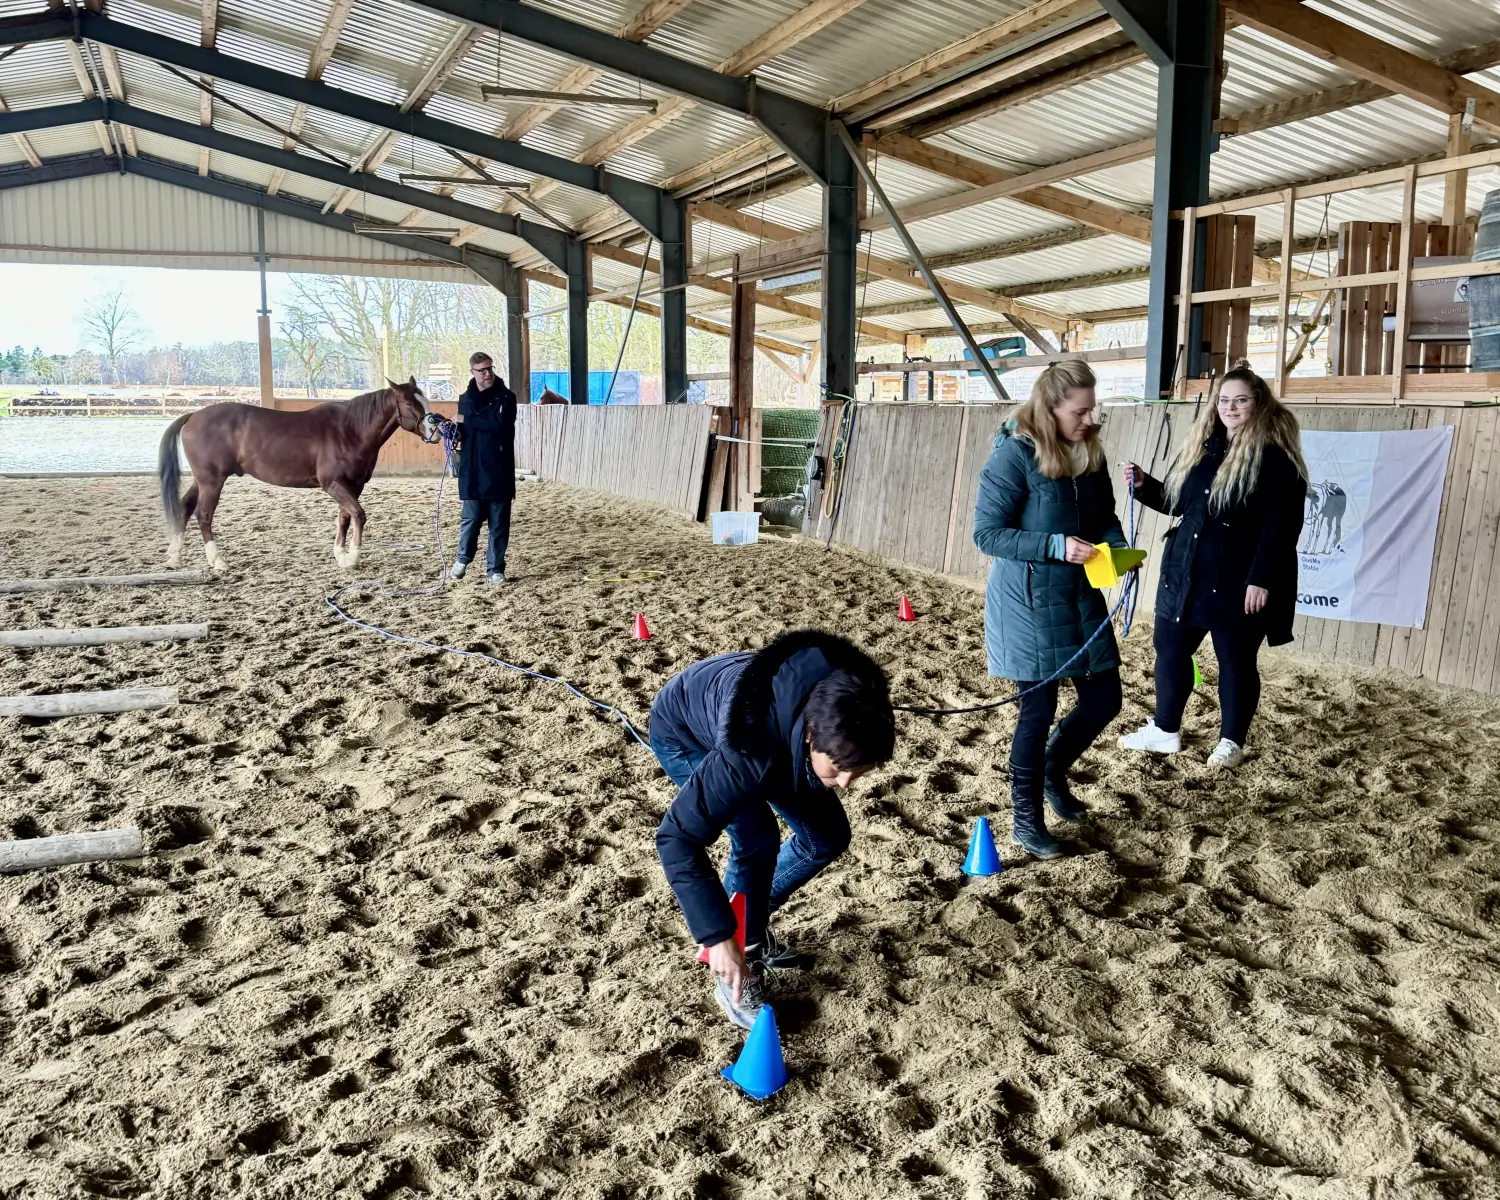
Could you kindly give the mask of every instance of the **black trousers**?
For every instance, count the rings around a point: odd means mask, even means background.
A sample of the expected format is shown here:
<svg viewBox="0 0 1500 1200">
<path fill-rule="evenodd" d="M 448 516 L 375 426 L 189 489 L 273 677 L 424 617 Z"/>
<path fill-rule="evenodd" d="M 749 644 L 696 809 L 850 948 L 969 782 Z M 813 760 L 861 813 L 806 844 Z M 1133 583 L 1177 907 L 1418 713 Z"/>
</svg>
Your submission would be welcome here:
<svg viewBox="0 0 1500 1200">
<path fill-rule="evenodd" d="M 1053 748 L 1053 770 L 1064 771 L 1081 756 L 1122 709 L 1122 688 L 1118 669 L 1069 679 L 1077 691 L 1077 702 L 1057 728 L 1057 738 Z M 1060 683 L 1052 682 L 1023 697 L 1019 703 L 1018 718 L 1009 761 L 1020 779 L 1040 778 L 1046 762 L 1046 746 L 1058 705 Z M 1018 685 L 1024 690 L 1034 684 L 1022 682 Z"/>
<path fill-rule="evenodd" d="M 1251 622 L 1239 629 L 1214 629 L 1158 618 L 1154 628 L 1156 705 L 1155 724 L 1164 732 L 1178 732 L 1193 685 L 1192 656 L 1210 632 L 1219 666 L 1218 688 L 1221 712 L 1220 736 L 1243 746 L 1260 697 L 1261 685 L 1257 662 L 1259 648 L 1266 635 L 1259 623 Z"/>
<path fill-rule="evenodd" d="M 491 501 L 462 501 L 456 561 L 465 564 L 472 561 L 477 551 L 481 524 L 488 523 L 487 572 L 504 572 L 510 531 L 512 501 L 508 499 Z"/>
</svg>

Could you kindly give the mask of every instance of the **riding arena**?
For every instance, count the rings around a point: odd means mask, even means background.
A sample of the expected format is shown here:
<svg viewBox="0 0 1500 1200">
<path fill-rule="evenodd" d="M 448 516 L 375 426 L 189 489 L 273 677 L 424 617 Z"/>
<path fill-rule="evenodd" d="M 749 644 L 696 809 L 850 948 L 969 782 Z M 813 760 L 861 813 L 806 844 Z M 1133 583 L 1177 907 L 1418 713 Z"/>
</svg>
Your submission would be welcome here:
<svg viewBox="0 0 1500 1200">
<path fill-rule="evenodd" d="M 1500 14 L 1478 0 L 917 0 L 602 0 L 590 7 L 533 0 L 325 0 L 303 7 L 35 2 L 0 13 L 0 277 L 24 264 L 256 271 L 259 388 L 192 402 L 56 395 L 36 380 L 0 387 L 0 1056 L 0 1198 L 951 1197 L 1500 1197 Z M 277 383 L 271 275 L 481 285 L 501 301 L 490 337 L 433 366 L 404 354 L 392 307 L 357 395 Z"/>
</svg>

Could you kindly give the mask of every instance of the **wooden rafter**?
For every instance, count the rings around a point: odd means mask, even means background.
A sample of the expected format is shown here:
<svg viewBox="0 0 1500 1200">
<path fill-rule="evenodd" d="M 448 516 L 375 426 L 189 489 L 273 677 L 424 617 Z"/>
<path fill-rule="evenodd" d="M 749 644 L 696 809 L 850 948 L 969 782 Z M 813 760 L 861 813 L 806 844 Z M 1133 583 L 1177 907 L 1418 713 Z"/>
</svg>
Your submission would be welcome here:
<svg viewBox="0 0 1500 1200">
<path fill-rule="evenodd" d="M 1065 330 L 1065 319 L 1057 314 L 999 297 L 986 290 L 943 279 L 943 287 L 955 302 L 981 307 L 998 313 L 1020 315 L 1045 329 Z M 693 211 L 700 217 L 770 241 L 780 241 L 800 237 L 806 232 L 775 224 L 711 202 L 701 202 L 693 206 Z M 926 284 L 919 273 L 904 263 L 861 252 L 857 260 L 858 267 L 872 275 L 926 290 Z"/>
<path fill-rule="evenodd" d="M 755 341 L 760 348 L 799 356 L 805 352 L 805 347 L 792 342 L 757 333 Z M 529 282 L 536 282 L 561 291 L 567 291 L 567 279 L 547 271 L 527 270 L 524 278 Z M 687 326 L 727 338 L 730 332 L 729 327 L 689 316 L 687 320 Z M 594 288 L 591 292 L 591 298 L 597 296 L 599 300 L 626 308 L 631 306 L 631 300 L 611 296 L 606 289 Z M 637 305 L 639 310 L 653 316 L 660 316 L 659 306 L 640 300 Z"/>
<path fill-rule="evenodd" d="M 821 322 L 821 313 L 818 308 L 768 293 L 757 292 L 757 305 L 800 317 L 813 324 Z M 619 247 L 598 245 L 591 248 L 591 254 L 639 269 L 644 262 L 647 271 L 660 274 L 660 262 Z M 904 337 L 904 333 L 867 321 L 859 321 L 859 330 L 868 336 L 900 344 Z M 706 276 L 700 276 L 692 280 L 693 285 L 731 297 L 735 286 L 727 280 Z"/>
<path fill-rule="evenodd" d="M 927 115 L 957 104 L 1008 79 L 1013 79 L 1061 58 L 1096 45 L 1105 39 L 1118 37 L 1121 33 L 1120 26 L 1111 18 L 1102 16 L 1077 28 L 1069 30 L 1023 52 L 1004 58 L 987 68 L 970 73 L 952 83 L 934 89 L 878 113 L 864 123 L 864 127 L 877 130 L 904 127 Z"/>
<path fill-rule="evenodd" d="M 214 49 L 216 42 L 219 14 L 219 0 L 202 0 L 200 22 L 201 32 L 200 43 L 203 48 Z M 200 125 L 210 128 L 213 124 L 213 96 L 207 89 L 200 91 Z M 211 152 L 206 146 L 199 149 L 199 175 L 206 177 L 210 171 Z M 213 80 L 206 76 L 201 78 L 202 84 L 211 85 Z"/>
<path fill-rule="evenodd" d="M 23 156 L 32 167 L 42 167 L 42 161 L 30 141 L 24 133 L 18 133 L 11 135 L 12 139 Z M 0 113 L 6 113 L 11 111 L 4 101 L 0 98 Z"/>
<path fill-rule="evenodd" d="M 98 50 L 107 85 L 113 98 L 122 102 L 128 102 L 128 94 L 116 50 L 111 46 L 99 45 Z M 127 153 L 133 157 L 138 156 L 134 130 L 128 126 L 120 126 Z"/>
<path fill-rule="evenodd" d="M 1115 47 L 1010 88 L 999 90 L 939 113 L 931 118 L 912 125 L 905 131 L 916 137 L 925 138 L 941 134 L 1009 109 L 1015 108 L 1118 72 L 1147 60 L 1145 52 L 1133 44 Z"/>
<path fill-rule="evenodd" d="M 642 42 L 663 27 L 675 16 L 691 4 L 694 0 L 650 0 L 632 19 L 617 31 L 616 36 L 628 41 Z M 563 107 L 560 102 L 544 102 L 530 106 L 510 120 L 499 135 L 509 140 L 519 140 L 537 128 Z M 602 70 L 581 64 L 568 73 L 553 89 L 558 92 L 583 93 L 605 74 Z"/>
<path fill-rule="evenodd" d="M 1500 93 L 1471 81 L 1433 61 L 1425 59 L 1292 0 L 1225 0 L 1226 9 L 1236 20 L 1387 89 L 1447 113 L 1463 111 L 1469 99 L 1475 101 L 1474 121 L 1492 130 L 1500 132 Z"/>
<path fill-rule="evenodd" d="M 344 26 L 353 8 L 354 0 L 333 0 L 319 37 L 310 54 L 306 77 L 312 80 L 320 79 L 335 51 Z"/>
<path fill-rule="evenodd" d="M 400 105 L 400 111 L 405 112 L 422 109 L 433 97 L 485 32 L 478 27 L 460 25 L 434 57 L 421 77 Z M 372 135 L 353 165 L 356 172 L 375 174 L 393 151 L 397 143 L 397 134 L 393 131 L 380 131 Z M 342 214 L 359 192 L 353 186 L 346 188 L 336 199 L 332 210 Z"/>
<path fill-rule="evenodd" d="M 93 100 L 97 93 L 86 67 L 79 44 L 71 40 L 64 43 L 80 92 L 84 100 Z M 113 157 L 116 151 L 105 124 L 101 121 L 94 121 L 93 126 L 103 154 Z M 51 7 L 61 7 L 62 0 L 57 0 Z"/>
<path fill-rule="evenodd" d="M 856 118 L 882 104 L 903 96 L 926 81 L 983 56 L 1007 43 L 1029 37 L 1053 26 L 1098 12 L 1097 0 L 1042 0 L 1021 11 L 849 92 L 837 99 L 832 107 L 836 113 L 852 113 Z"/>
<path fill-rule="evenodd" d="M 814 0 L 717 65 L 714 69 L 722 74 L 744 76 L 822 30 L 863 4 L 867 0 Z M 592 165 L 600 163 L 685 115 L 696 107 L 694 102 L 679 97 L 664 102 L 655 114 L 639 117 L 595 142 L 577 156 L 577 161 Z M 532 199 L 541 199 L 558 185 L 555 181 L 543 180 L 531 190 Z"/>
<path fill-rule="evenodd" d="M 305 124 L 308 113 L 306 105 L 302 104 L 296 104 L 288 128 L 289 132 L 293 134 L 300 134 Z M 277 194 L 284 179 L 285 171 L 277 167 L 273 172 L 267 187 L 268 194 L 273 195 Z M 289 137 L 283 140 L 283 149 L 289 151 L 295 150 L 296 145 L 295 141 Z"/>
</svg>

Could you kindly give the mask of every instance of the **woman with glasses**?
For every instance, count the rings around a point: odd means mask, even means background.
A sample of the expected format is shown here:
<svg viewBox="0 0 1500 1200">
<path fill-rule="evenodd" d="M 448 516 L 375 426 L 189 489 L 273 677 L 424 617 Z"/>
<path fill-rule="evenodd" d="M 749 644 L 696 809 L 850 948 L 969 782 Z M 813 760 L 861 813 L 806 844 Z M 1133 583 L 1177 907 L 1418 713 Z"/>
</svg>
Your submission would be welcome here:
<svg viewBox="0 0 1500 1200">
<path fill-rule="evenodd" d="M 1208 758 L 1209 766 L 1230 769 L 1239 765 L 1261 689 L 1256 657 L 1263 640 L 1274 646 L 1291 642 L 1297 577 L 1297 545 L 1303 526 L 1307 476 L 1296 417 L 1272 395 L 1267 383 L 1242 363 L 1222 376 L 1214 403 L 1206 405 L 1164 481 L 1157 481 L 1132 462 L 1122 466 L 1142 503 L 1181 520 L 1167 535 L 1155 612 L 1155 716 L 1142 728 L 1119 739 L 1125 749 L 1168 754 L 1181 750 L 1181 721 L 1193 684 L 1192 656 L 1206 635 L 1211 635 L 1219 667 L 1220 739 Z"/>
<path fill-rule="evenodd" d="M 1035 857 L 1050 858 L 1062 853 L 1043 820 L 1043 797 L 1059 819 L 1081 821 L 1088 812 L 1069 788 L 1068 771 L 1122 708 L 1119 655 L 1103 594 L 1088 583 L 1082 564 L 1095 553 L 1095 543 L 1125 546 L 1101 441 L 1093 372 L 1083 361 L 1069 360 L 1052 364 L 1038 377 L 1030 396 L 1001 431 L 981 476 L 974 521 L 975 545 L 992 559 L 985 604 L 985 641 L 990 675 L 1014 680 L 1023 692 L 1010 757 L 1014 840 Z M 1073 682 L 1077 703 L 1053 731 L 1060 678 Z"/>
</svg>

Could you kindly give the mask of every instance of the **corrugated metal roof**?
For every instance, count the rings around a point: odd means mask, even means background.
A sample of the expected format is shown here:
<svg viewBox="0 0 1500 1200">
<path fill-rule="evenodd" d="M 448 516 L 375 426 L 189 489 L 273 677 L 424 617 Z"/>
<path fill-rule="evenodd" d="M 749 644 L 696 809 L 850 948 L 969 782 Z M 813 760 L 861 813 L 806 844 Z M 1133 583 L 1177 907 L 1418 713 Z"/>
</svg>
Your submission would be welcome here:
<svg viewBox="0 0 1500 1200">
<path fill-rule="evenodd" d="M 821 104 L 1021 10 L 1029 0 L 868 0 L 757 70 L 762 83 Z M 1231 195 L 1439 152 L 1447 130 L 1444 115 L 1411 100 L 1395 97 L 1278 128 L 1226 139 L 1212 165 L 1212 193 Z M 1030 170 L 1151 135 L 1154 117 L 1156 69 L 1145 63 L 994 114 L 932 139 L 936 144 L 1016 172 Z M 328 84 L 399 106 L 462 25 L 410 0 L 357 0 L 324 74 Z M 568 57 L 489 32 L 479 37 L 427 107 L 434 116 L 489 133 L 499 133 L 526 105 L 489 102 L 479 94 L 483 83 L 552 88 L 577 65 Z M 1470 0 L 1309 0 L 1317 8 L 1430 59 L 1500 37 L 1500 2 Z M 1230 115 L 1350 82 L 1353 76 L 1254 30 L 1236 27 L 1227 36 L 1223 110 Z M 223 52 L 301 76 L 328 17 L 331 0 L 221 0 L 218 45 Z M 710 68 L 790 20 L 809 0 L 696 0 L 650 37 L 652 45 Z M 607 166 L 629 176 L 657 183 L 759 136 L 750 121 L 699 104 L 609 157 Z M 1012 286 L 1142 265 L 1148 248 L 1111 235 L 1018 256 L 945 268 L 946 277 L 976 287 Z M 1069 228 L 1068 220 L 1013 199 L 999 199 L 914 224 L 922 248 L 937 255 Z M 64 44 L 49 41 L 0 60 L 0 95 L 12 109 L 64 103 L 80 95 Z M 638 112 L 582 104 L 565 106 L 525 137 L 528 146 L 573 159 L 638 118 Z M 119 55 L 130 102 L 196 123 L 199 91 L 144 59 Z M 1137 212 L 1150 211 L 1153 165 L 1146 160 L 1058 184 L 1065 190 Z M 111 17 L 196 44 L 202 19 L 199 0 L 109 0 Z M 1354 218 L 1394 219 L 1400 196 L 1392 189 L 1341 196 L 1298 209 L 1299 236 Z M 901 207 L 965 191 L 965 185 L 878 154 L 875 165 L 884 188 Z M 360 122 L 315 110 L 307 115 L 306 137 L 344 159 L 355 159 L 383 133 Z M 748 211 L 796 230 L 819 227 L 822 193 L 811 185 L 749 205 Z M 613 33 L 637 12 L 642 0 L 539 0 L 541 7 Z M 1139 304 L 1144 284 L 1048 293 L 1036 303 L 1060 312 Z M 380 172 L 457 173 L 453 158 L 436 145 L 400 136 Z M 595 192 L 558 185 L 542 203 L 573 228 L 614 209 Z M 754 245 L 759 239 L 701 222 L 693 232 L 697 262 Z M 97 150 L 92 126 L 28 134 L 43 157 Z M 222 83 L 222 95 L 285 127 L 295 106 L 283 100 Z M 282 136 L 218 103 L 214 123 L 239 137 L 279 146 Z M 196 168 L 197 147 L 140 133 L 141 150 Z M 212 169 L 264 187 L 271 168 L 215 152 Z M 409 206 L 357 192 L 352 210 L 385 220 L 400 220 Z M 282 188 L 322 204 L 343 188 L 291 173 Z M 605 73 L 590 89 L 608 94 L 667 96 L 635 80 Z M 914 298 L 920 289 L 877 280 L 861 292 L 868 305 Z M 883 257 L 905 260 L 905 246 L 886 228 L 865 243 Z M 599 260 L 596 276 L 602 287 L 633 281 L 632 268 Z M 1434 181 L 1418 191 L 1418 216 L 1436 217 L 1442 188 Z M 506 197 L 492 190 L 467 188 L 456 193 L 465 202 L 498 209 Z M 879 319 L 896 330 L 935 323 L 931 310 Z M 1470 205 L 1475 207 L 1500 174 L 1489 169 L 1470 176 Z M 474 244 L 529 255 L 517 240 L 486 230 Z M 1272 241 L 1281 231 L 1275 207 L 1257 213 L 1259 237 Z M 42 0 L 0 0 L 0 15 L 38 10 Z M 0 162 L 22 161 L 15 139 L 0 139 Z M 713 303 L 714 294 L 694 288 L 692 303 Z M 974 320 L 992 324 L 994 313 L 974 309 Z M 516 178 L 517 169 L 497 164 L 496 173 Z M 1500 87 L 1500 68 L 1482 77 Z"/>
</svg>

